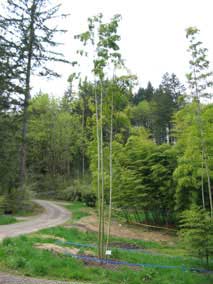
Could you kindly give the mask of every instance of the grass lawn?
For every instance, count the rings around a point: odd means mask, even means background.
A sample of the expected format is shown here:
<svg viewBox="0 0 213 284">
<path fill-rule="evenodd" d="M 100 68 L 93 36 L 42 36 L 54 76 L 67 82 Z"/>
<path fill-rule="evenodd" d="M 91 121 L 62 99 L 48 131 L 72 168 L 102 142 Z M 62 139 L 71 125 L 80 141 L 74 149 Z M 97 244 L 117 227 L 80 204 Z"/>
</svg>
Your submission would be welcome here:
<svg viewBox="0 0 213 284">
<path fill-rule="evenodd" d="M 16 223 L 17 221 L 15 217 L 7 215 L 0 215 L 0 225 L 4 225 Z"/>
<path fill-rule="evenodd" d="M 116 248 L 112 248 L 112 259 L 134 263 L 152 264 L 166 266 L 178 266 L 173 269 L 166 269 L 142 267 L 133 268 L 125 266 L 116 266 L 104 267 L 93 264 L 91 265 L 73 257 L 39 249 L 33 246 L 38 243 L 56 243 L 61 246 L 71 248 L 78 247 L 75 245 L 67 245 L 66 241 L 79 244 L 95 245 L 97 242 L 97 234 L 90 232 L 82 232 L 74 228 L 56 227 L 42 230 L 35 234 L 11 239 L 5 239 L 0 246 L 0 266 L 2 269 L 13 270 L 29 276 L 49 278 L 50 279 L 71 280 L 87 281 L 99 284 L 139 284 L 143 283 L 154 284 L 213 284 L 213 275 L 209 274 L 203 274 L 189 271 L 187 268 L 196 267 L 199 268 L 204 266 L 198 259 L 194 258 L 181 256 L 181 251 L 177 244 L 172 247 L 168 246 L 163 243 L 151 242 L 121 238 L 112 238 L 112 246 L 121 245 L 119 244 L 136 246 L 142 249 L 141 251 L 129 251 Z M 70 205 L 70 210 L 75 212 L 73 216 L 78 219 L 86 213 L 85 208 L 80 203 Z M 88 248 L 81 247 L 78 254 L 84 254 L 88 251 L 96 253 L 96 247 Z M 167 255 L 172 249 L 179 252 L 179 256 Z M 62 238 L 65 242 L 57 242 L 53 237 Z M 80 213 L 81 209 L 83 213 Z"/>
<path fill-rule="evenodd" d="M 90 215 L 88 211 L 88 207 L 86 207 L 83 203 L 79 202 L 74 202 L 72 203 L 69 204 L 71 205 L 67 205 L 64 207 L 72 212 L 72 221 L 75 221 L 81 219 L 83 217 L 89 216 Z"/>
</svg>

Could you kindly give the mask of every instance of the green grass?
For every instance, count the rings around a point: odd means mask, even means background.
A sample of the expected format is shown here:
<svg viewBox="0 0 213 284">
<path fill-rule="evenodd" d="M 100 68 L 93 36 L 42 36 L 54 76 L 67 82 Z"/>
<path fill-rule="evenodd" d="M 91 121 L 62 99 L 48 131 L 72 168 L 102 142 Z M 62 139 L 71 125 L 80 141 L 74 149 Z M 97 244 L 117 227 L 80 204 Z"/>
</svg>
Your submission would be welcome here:
<svg viewBox="0 0 213 284">
<path fill-rule="evenodd" d="M 46 234 L 64 238 L 69 241 L 87 244 L 95 244 L 98 236 L 94 233 L 82 233 L 76 229 L 70 228 L 57 227 L 40 231 L 36 236 L 24 236 L 12 239 L 6 239 L 0 246 L 0 266 L 9 269 L 18 271 L 26 275 L 36 277 L 43 277 L 53 279 L 67 280 L 71 279 L 75 280 L 86 281 L 103 284 L 128 284 L 139 284 L 143 283 L 156 284 L 209 284 L 213 283 L 213 276 L 200 274 L 182 270 L 181 268 L 173 269 L 144 268 L 133 270 L 127 267 L 118 267 L 114 270 L 88 266 L 81 261 L 65 255 L 57 255 L 51 252 L 37 249 L 32 246 L 36 243 L 54 243 L 54 239 L 42 239 L 42 234 Z M 113 249 L 113 258 L 134 263 L 149 263 L 165 265 L 173 265 L 191 267 L 200 267 L 199 261 L 195 259 L 173 258 L 165 256 L 159 256 L 149 255 L 139 252 L 134 252 L 122 251 L 117 249 Z M 112 241 L 118 242 L 122 241 L 126 243 L 127 239 L 117 238 L 113 238 Z M 151 248 L 156 247 L 155 242 L 148 242 L 147 247 Z M 144 246 L 145 242 L 141 241 L 137 241 L 137 245 Z M 129 243 L 136 243 L 132 240 L 129 240 Z M 81 249 L 82 254 L 85 249 Z M 159 243 L 157 247 L 161 246 Z"/>
<path fill-rule="evenodd" d="M 0 215 L 0 225 L 4 225 L 16 223 L 17 221 L 15 217 L 7 215 Z"/>
<path fill-rule="evenodd" d="M 89 216 L 90 215 L 88 211 L 88 207 L 86 207 L 83 203 L 79 202 L 74 202 L 69 205 L 66 205 L 65 207 L 72 212 L 72 221 L 76 221 L 82 218 L 83 217 Z"/>
<path fill-rule="evenodd" d="M 147 263 L 177 266 L 195 267 L 199 267 L 204 264 L 198 259 L 190 257 L 185 257 L 185 252 L 176 256 L 173 254 L 168 254 L 169 249 L 175 251 L 179 250 L 178 247 L 173 246 L 167 247 L 159 243 L 153 242 L 149 242 L 141 240 L 134 240 L 122 238 L 117 238 L 113 237 L 111 240 L 112 243 L 119 243 L 136 245 L 140 248 L 144 249 L 144 252 L 136 251 L 131 251 L 121 250 L 116 248 L 112 248 L 113 254 L 113 258 L 126 261 L 133 263 Z M 43 233 L 41 234 L 51 235 L 65 239 L 69 242 L 80 244 L 89 244 L 96 245 L 97 241 L 97 234 L 90 232 L 83 233 L 76 229 L 72 228 L 71 229 L 60 227 L 45 229 L 39 232 Z"/>
<path fill-rule="evenodd" d="M 154 254 L 148 254 L 138 251 L 127 251 L 116 248 L 112 248 L 112 259 L 134 263 L 155 264 L 159 265 L 178 266 L 174 269 L 140 268 L 134 270 L 129 267 L 118 266 L 113 269 L 110 267 L 109 269 L 98 266 L 92 266 L 86 265 L 80 260 L 64 255 L 57 255 L 49 251 L 39 250 L 33 246 L 37 243 L 55 243 L 56 241 L 51 236 L 62 238 L 72 243 L 91 244 L 95 245 L 97 242 L 97 234 L 92 232 L 82 232 L 74 228 L 55 227 L 42 230 L 35 234 L 11 239 L 5 239 L 0 246 L 0 267 L 9 270 L 15 270 L 27 276 L 38 277 L 43 277 L 51 279 L 87 281 L 99 284 L 182 284 L 209 284 L 213 283 L 213 275 L 203 274 L 188 271 L 184 271 L 182 267 L 190 268 L 195 267 L 200 268 L 204 266 L 198 259 L 189 257 L 183 257 L 186 253 L 178 244 L 174 245 L 168 245 L 167 243 L 151 242 L 140 240 L 135 240 L 124 238 L 111 238 L 112 243 L 131 244 L 143 249 L 148 252 L 152 252 Z M 90 214 L 90 210 L 80 202 L 76 202 L 66 206 L 72 213 L 72 220 L 77 220 Z M 58 245 L 70 247 L 75 247 L 62 243 L 58 243 Z M 85 250 L 89 250 L 82 247 L 80 251 L 83 255 Z M 97 253 L 96 248 L 88 249 Z M 171 257 L 175 255 L 176 253 L 178 257 Z M 45 234 L 45 238 L 41 237 Z M 50 234 L 50 238 L 46 237 Z"/>
</svg>

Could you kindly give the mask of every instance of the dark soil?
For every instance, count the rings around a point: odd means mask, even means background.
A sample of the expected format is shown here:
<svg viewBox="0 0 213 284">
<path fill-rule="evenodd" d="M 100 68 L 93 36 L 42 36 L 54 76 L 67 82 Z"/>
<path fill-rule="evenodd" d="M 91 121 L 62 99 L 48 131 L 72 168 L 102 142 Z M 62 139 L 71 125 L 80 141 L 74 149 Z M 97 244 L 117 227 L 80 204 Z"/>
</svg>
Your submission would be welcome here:
<svg viewBox="0 0 213 284">
<path fill-rule="evenodd" d="M 82 260 L 85 265 L 92 267 L 99 267 L 113 271 L 116 271 L 120 269 L 120 268 L 127 267 L 126 265 L 113 264 L 104 262 L 103 263 L 99 263 L 94 261 L 88 260 L 84 260 L 84 259 Z M 129 269 L 136 271 L 140 270 L 143 268 L 139 267 L 128 266 L 128 270 Z"/>
<path fill-rule="evenodd" d="M 136 245 L 137 244 L 131 244 L 119 242 L 111 242 L 111 247 L 119 248 L 128 249 L 144 249 L 144 247 Z"/>
</svg>

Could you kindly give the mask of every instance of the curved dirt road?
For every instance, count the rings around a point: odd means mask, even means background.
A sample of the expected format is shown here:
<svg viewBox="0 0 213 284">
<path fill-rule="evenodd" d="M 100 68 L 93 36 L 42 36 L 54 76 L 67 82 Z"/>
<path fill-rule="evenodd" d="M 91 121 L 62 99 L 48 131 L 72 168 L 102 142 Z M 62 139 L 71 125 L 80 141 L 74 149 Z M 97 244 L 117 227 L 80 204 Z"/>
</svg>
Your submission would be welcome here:
<svg viewBox="0 0 213 284">
<path fill-rule="evenodd" d="M 30 219 L 26 221 L 23 221 L 18 223 L 7 225 L 1 225 L 0 228 L 0 240 L 1 240 L 7 237 L 12 237 L 24 234 L 26 234 L 34 232 L 44 228 L 52 227 L 65 223 L 70 217 L 70 212 L 64 208 L 58 205 L 53 202 L 41 200 L 34 200 L 34 201 L 45 209 L 43 213 L 36 216 L 30 217 Z"/>
</svg>

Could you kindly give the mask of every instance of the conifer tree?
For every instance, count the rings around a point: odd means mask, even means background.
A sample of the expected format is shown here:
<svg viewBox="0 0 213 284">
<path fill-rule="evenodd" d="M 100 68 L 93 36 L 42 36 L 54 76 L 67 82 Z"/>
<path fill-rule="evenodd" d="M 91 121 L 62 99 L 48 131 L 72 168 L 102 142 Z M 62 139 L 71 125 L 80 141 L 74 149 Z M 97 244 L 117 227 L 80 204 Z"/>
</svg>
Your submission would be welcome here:
<svg viewBox="0 0 213 284">
<path fill-rule="evenodd" d="M 53 21 L 58 17 L 63 16 L 58 14 L 60 5 L 52 6 L 49 0 L 7 0 L 6 2 L 4 14 L 0 16 L 1 41 L 8 49 L 9 60 L 12 61 L 15 68 L 14 79 L 21 92 L 23 100 L 21 104 L 23 111 L 22 136 L 20 155 L 20 163 L 19 186 L 22 193 L 26 179 L 27 140 L 29 113 L 28 109 L 31 95 L 31 76 L 34 74 L 47 77 L 54 76 L 58 76 L 58 73 L 52 70 L 48 66 L 49 61 L 67 62 L 63 57 L 63 55 L 54 49 L 58 44 L 55 40 L 55 34 L 66 31 L 59 29 L 53 25 Z M 18 195 L 22 198 L 20 194 Z"/>
</svg>

